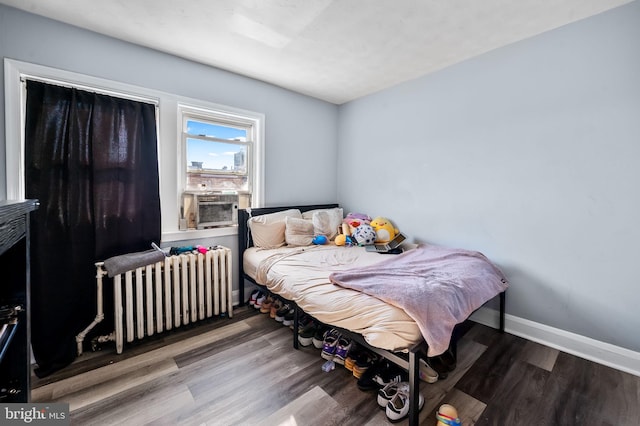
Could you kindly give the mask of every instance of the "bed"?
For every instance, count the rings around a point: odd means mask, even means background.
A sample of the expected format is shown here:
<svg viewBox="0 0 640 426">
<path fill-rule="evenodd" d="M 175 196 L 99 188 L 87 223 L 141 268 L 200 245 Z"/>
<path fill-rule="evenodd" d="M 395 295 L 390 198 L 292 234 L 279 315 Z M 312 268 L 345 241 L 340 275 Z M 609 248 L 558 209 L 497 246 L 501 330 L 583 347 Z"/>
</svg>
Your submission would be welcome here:
<svg viewBox="0 0 640 426">
<path fill-rule="evenodd" d="M 504 330 L 505 293 L 508 283 L 499 270 L 480 253 L 463 250 L 453 253 L 434 246 L 418 245 L 400 255 L 390 255 L 368 252 L 362 247 L 339 247 L 334 244 L 318 245 L 310 244 L 309 233 L 336 231 L 344 213 L 336 203 L 315 205 L 275 207 L 239 211 L 239 276 L 291 303 L 296 307 L 294 330 L 298 329 L 299 312 L 303 312 L 351 337 L 355 341 L 409 371 L 410 389 L 410 424 L 418 424 L 417 394 L 419 387 L 419 360 L 421 356 L 436 356 L 452 347 L 455 355 L 454 326 L 467 318 L 473 310 L 496 297 L 500 299 L 500 331 Z M 436 294 L 410 293 L 413 281 L 426 279 L 446 282 L 447 286 L 436 286 Z M 424 299 L 445 298 L 427 309 Z M 240 284 L 240 300 L 245 303 L 244 286 Z M 298 348 L 297 335 L 293 334 L 293 347 Z M 462 261 L 450 262 L 454 256 L 462 256 Z M 455 266 L 468 261 L 463 268 Z M 482 269 L 476 272 L 475 265 L 480 265 Z"/>
</svg>

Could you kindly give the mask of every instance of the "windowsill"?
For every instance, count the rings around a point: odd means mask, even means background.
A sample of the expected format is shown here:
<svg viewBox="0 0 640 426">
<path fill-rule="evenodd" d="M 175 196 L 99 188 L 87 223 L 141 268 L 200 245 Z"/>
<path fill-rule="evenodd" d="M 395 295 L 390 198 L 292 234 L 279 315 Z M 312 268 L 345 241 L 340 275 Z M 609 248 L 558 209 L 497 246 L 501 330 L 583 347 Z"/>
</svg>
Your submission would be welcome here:
<svg viewBox="0 0 640 426">
<path fill-rule="evenodd" d="M 162 235 L 162 243 L 165 243 L 174 241 L 193 240 L 214 237 L 237 235 L 238 231 L 238 226 L 229 226 L 227 227 L 214 228 L 197 230 L 198 229 L 193 229 L 182 231 L 178 230 L 163 232 Z"/>
</svg>

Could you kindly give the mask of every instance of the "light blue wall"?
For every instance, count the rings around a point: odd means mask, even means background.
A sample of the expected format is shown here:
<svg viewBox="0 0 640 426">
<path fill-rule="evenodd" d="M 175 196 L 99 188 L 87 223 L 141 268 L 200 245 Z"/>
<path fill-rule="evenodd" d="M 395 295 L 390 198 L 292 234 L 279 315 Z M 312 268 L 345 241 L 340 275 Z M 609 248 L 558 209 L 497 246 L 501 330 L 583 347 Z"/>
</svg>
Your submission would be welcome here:
<svg viewBox="0 0 640 426">
<path fill-rule="evenodd" d="M 447 69 L 341 106 L 339 116 L 338 199 L 347 211 L 354 209 L 391 218 L 399 228 L 417 241 L 478 250 L 495 260 L 511 280 L 506 306 L 509 314 L 640 352 L 640 281 L 638 269 L 640 250 L 640 2 L 636 2 L 483 55 Z"/>
<path fill-rule="evenodd" d="M 0 58 L 4 57 L 96 77 L 265 114 L 265 206 L 326 202 L 335 202 L 337 198 L 337 179 L 335 159 L 337 155 L 337 106 L 258 81 L 121 41 L 0 5 Z M 5 144 L 19 141 L 5 141 L 4 84 L 0 83 L 0 199 L 6 199 Z M 233 261 L 237 266 L 237 237 L 233 235 L 199 240 L 174 241 L 162 243 L 163 247 L 195 244 L 210 245 L 221 244 L 231 248 L 234 254 Z M 322 179 L 303 180 L 300 176 L 309 176 L 311 166 L 321 164 Z M 234 289 L 238 288 L 238 277 L 234 273 Z M 4 70 L 0 66 L 0 74 L 4 82 Z M 161 153 L 167 151 L 167 146 L 161 146 Z M 177 152 L 169 147 L 168 152 Z"/>
<path fill-rule="evenodd" d="M 4 57 L 117 81 L 188 97 L 262 113 L 266 115 L 266 185 L 265 204 L 269 206 L 291 203 L 301 204 L 322 201 L 336 202 L 336 171 L 337 107 L 332 104 L 292 92 L 278 87 L 124 42 L 0 5 L 0 57 Z M 4 85 L 0 84 L 0 178 L 0 199 L 5 198 L 5 178 Z M 291 178 L 308 175 L 310 167 L 315 164 L 322 164 L 322 179 L 313 179 L 308 182 Z"/>
</svg>

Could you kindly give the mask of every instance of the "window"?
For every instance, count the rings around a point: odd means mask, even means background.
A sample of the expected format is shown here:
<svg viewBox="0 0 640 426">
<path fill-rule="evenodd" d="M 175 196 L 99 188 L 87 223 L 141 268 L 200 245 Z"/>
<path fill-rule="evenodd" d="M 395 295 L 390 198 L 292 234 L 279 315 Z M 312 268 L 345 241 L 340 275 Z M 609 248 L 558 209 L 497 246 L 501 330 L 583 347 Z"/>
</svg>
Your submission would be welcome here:
<svg viewBox="0 0 640 426">
<path fill-rule="evenodd" d="M 187 191 L 207 191 L 238 192 L 251 193 L 250 169 L 253 140 L 253 126 L 234 123 L 218 122 L 208 118 L 195 117 L 189 114 L 183 114 L 183 133 L 182 138 L 186 151 L 187 170 L 185 187 Z"/>
<path fill-rule="evenodd" d="M 207 109 L 180 104 L 178 108 L 181 121 L 181 144 L 183 155 L 183 193 L 181 209 L 181 228 L 194 229 L 201 228 L 197 200 L 202 200 L 203 195 L 214 195 L 219 203 L 221 194 L 230 203 L 235 202 L 240 209 L 253 206 L 256 175 L 256 155 L 260 138 L 261 116 L 246 112 L 232 111 L 224 107 Z"/>
<path fill-rule="evenodd" d="M 21 81 L 25 76 L 66 82 L 77 87 L 139 100 L 151 101 L 158 104 L 159 167 L 160 171 L 160 196 L 162 215 L 162 242 L 233 235 L 237 231 L 232 227 L 222 227 L 207 229 L 194 229 L 188 233 L 179 230 L 184 216 L 183 194 L 187 191 L 188 178 L 196 182 L 196 175 L 203 179 L 208 191 L 228 192 L 237 195 L 240 207 L 262 207 L 264 192 L 264 114 L 228 107 L 200 99 L 188 98 L 147 88 L 5 58 L 5 93 L 6 113 L 5 122 L 8 142 L 6 149 L 6 194 L 9 199 L 24 199 L 24 87 Z M 191 161 L 198 162 L 197 145 L 204 142 L 211 143 L 219 148 L 221 153 L 233 152 L 238 154 L 224 163 L 208 163 L 214 156 L 204 156 L 202 171 L 190 170 Z M 195 123 L 203 123 L 203 129 L 194 128 L 188 139 L 196 141 L 191 149 L 193 156 L 189 158 L 186 136 L 183 143 L 183 133 L 187 118 Z M 222 128 L 234 133 L 229 134 L 218 132 Z"/>
</svg>

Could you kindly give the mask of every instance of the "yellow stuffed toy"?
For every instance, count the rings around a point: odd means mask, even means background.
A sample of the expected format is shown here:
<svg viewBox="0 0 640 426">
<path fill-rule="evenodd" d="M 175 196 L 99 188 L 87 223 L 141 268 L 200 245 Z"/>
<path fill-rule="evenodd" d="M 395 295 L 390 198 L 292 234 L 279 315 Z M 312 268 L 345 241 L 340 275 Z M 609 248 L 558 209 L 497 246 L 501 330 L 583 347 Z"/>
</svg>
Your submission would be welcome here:
<svg viewBox="0 0 640 426">
<path fill-rule="evenodd" d="M 389 219 L 380 216 L 373 219 L 370 224 L 376 232 L 376 243 L 385 243 L 391 241 L 399 232 L 399 229 L 395 228 Z"/>
</svg>

